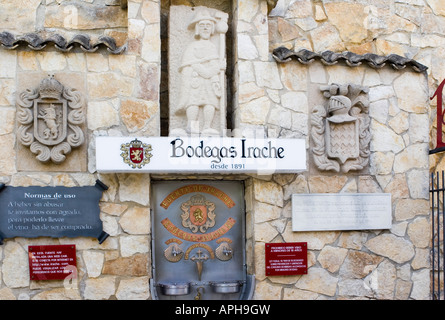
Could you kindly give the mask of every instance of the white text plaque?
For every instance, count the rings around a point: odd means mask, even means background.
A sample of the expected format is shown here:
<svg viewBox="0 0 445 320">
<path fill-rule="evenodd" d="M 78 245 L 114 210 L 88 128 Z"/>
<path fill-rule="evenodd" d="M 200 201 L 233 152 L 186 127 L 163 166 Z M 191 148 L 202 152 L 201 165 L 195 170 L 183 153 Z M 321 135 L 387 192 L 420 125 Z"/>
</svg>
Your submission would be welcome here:
<svg viewBox="0 0 445 320">
<path fill-rule="evenodd" d="M 375 194 L 369 193 L 343 194 L 292 194 L 292 227 L 293 231 L 317 231 L 340 230 L 359 230 L 382 229 L 390 229 L 392 224 L 391 194 L 387 193 L 383 193 Z"/>
</svg>

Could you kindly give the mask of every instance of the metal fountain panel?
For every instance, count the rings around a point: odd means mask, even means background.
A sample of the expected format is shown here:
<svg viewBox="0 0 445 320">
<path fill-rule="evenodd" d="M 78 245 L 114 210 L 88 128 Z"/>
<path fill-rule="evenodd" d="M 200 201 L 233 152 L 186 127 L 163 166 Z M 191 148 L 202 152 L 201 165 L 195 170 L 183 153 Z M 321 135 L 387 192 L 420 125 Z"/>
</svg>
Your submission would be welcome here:
<svg viewBox="0 0 445 320">
<path fill-rule="evenodd" d="M 152 207 L 153 257 L 153 278 L 151 282 L 153 297 L 159 299 L 244 299 L 251 295 L 251 278 L 246 275 L 245 260 L 244 186 L 240 181 L 163 181 L 153 183 Z"/>
</svg>

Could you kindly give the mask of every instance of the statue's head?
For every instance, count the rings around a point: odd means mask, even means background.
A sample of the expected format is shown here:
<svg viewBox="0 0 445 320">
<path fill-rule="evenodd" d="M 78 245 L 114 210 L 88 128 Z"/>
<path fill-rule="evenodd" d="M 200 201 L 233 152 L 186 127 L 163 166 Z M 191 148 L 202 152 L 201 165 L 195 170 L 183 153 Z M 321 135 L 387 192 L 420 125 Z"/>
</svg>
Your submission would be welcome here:
<svg viewBox="0 0 445 320">
<path fill-rule="evenodd" d="M 333 114 L 344 114 L 348 113 L 351 107 L 351 101 L 348 97 L 340 95 L 336 95 L 338 96 L 332 96 L 329 101 L 329 104 L 328 111 Z"/>
<path fill-rule="evenodd" d="M 195 37 L 198 38 L 208 39 L 213 35 L 215 31 L 216 19 L 212 16 L 210 14 L 207 10 L 202 10 L 197 12 L 195 16 L 191 22 L 188 27 L 191 29 L 194 28 L 195 30 Z"/>
</svg>

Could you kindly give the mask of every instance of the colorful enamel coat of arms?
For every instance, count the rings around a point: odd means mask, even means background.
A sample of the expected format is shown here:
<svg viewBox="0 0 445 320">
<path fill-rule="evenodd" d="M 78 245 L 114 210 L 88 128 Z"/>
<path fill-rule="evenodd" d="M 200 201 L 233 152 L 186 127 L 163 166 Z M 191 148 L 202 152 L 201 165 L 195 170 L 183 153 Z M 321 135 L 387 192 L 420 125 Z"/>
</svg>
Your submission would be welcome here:
<svg viewBox="0 0 445 320">
<path fill-rule="evenodd" d="M 141 168 L 145 165 L 149 163 L 152 156 L 153 155 L 149 152 L 152 151 L 152 146 L 137 139 L 130 141 L 132 142 L 121 144 L 121 152 L 122 150 L 121 156 L 124 162 L 134 169 L 137 168 Z"/>
<path fill-rule="evenodd" d="M 181 204 L 181 208 L 182 212 L 181 217 L 183 226 L 190 229 L 195 234 L 198 230 L 202 233 L 205 233 L 207 229 L 215 225 L 215 204 L 205 199 L 203 195 L 197 194 L 187 201 Z"/>
</svg>

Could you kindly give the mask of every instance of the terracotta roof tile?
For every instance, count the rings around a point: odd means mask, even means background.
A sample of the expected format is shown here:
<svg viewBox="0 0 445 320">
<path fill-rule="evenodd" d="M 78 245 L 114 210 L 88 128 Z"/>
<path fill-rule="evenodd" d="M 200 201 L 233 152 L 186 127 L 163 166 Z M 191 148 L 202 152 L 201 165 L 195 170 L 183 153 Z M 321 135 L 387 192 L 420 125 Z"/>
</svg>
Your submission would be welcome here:
<svg viewBox="0 0 445 320">
<path fill-rule="evenodd" d="M 341 61 L 352 67 L 366 63 L 373 68 L 381 68 L 388 64 L 397 70 L 402 69 L 408 66 L 418 73 L 427 70 L 427 67 L 414 60 L 410 59 L 394 54 L 386 56 L 382 56 L 372 53 L 368 53 L 361 55 L 346 51 L 347 52 L 337 53 L 330 51 L 325 51 L 321 53 L 317 53 L 304 49 L 297 51 L 299 52 L 292 51 L 284 47 L 280 47 L 273 50 L 273 56 L 277 62 L 287 62 L 292 60 L 296 60 L 303 64 L 308 64 L 316 60 L 318 60 L 327 65 L 334 65 Z"/>
<path fill-rule="evenodd" d="M 89 36 L 81 34 L 76 35 L 69 41 L 64 37 L 58 34 L 52 34 L 47 37 L 43 37 L 36 33 L 30 33 L 20 36 L 16 36 L 6 31 L 0 33 L 0 46 L 9 49 L 15 49 L 21 45 L 25 45 L 34 50 L 42 50 L 49 44 L 53 44 L 55 48 L 66 53 L 78 45 L 83 51 L 90 52 L 94 52 L 101 47 L 105 47 L 110 52 L 114 54 L 120 54 L 126 49 L 126 45 L 118 47 L 114 38 L 107 36 L 100 36 L 96 42 L 92 43 Z"/>
</svg>

